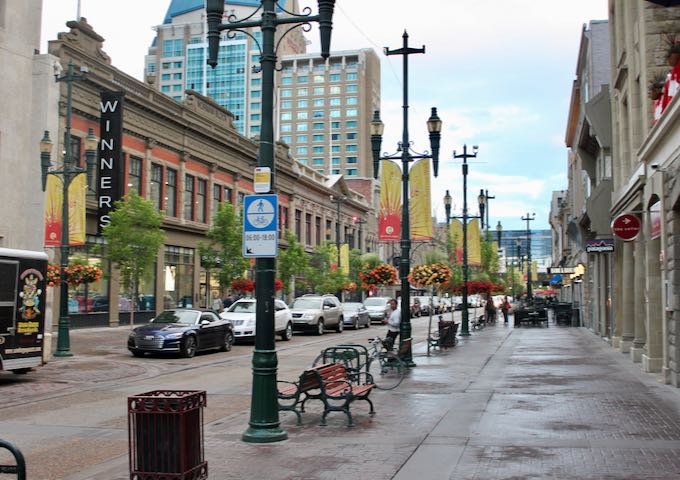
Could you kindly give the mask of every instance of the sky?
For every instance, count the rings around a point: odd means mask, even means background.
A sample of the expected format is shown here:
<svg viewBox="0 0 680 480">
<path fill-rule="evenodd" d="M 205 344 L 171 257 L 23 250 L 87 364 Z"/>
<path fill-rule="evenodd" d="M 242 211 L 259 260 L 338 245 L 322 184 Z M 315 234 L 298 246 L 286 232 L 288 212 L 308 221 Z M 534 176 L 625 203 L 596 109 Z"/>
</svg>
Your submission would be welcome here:
<svg viewBox="0 0 680 480">
<path fill-rule="evenodd" d="M 381 59 L 381 116 L 385 126 L 382 148 L 383 152 L 394 153 L 402 136 L 403 77 L 402 56 L 384 56 L 382 48 L 396 49 L 402 47 L 404 30 L 408 32 L 410 48 L 425 48 L 425 54 L 409 55 L 408 102 L 408 128 L 413 150 L 420 153 L 429 150 L 426 122 L 432 107 L 436 107 L 443 124 L 438 178 L 432 182 L 432 208 L 439 220 L 444 221 L 443 197 L 447 188 L 453 198 L 453 215 L 461 215 L 463 206 L 463 182 L 460 159 L 453 159 L 453 151 L 460 155 L 464 144 L 479 146 L 477 158 L 468 159 L 468 214 L 477 215 L 477 197 L 481 189 L 488 190 L 491 229 L 500 221 L 504 230 L 526 229 L 523 217 L 534 212 L 537 219 L 530 224 L 531 229 L 550 229 L 548 221 L 552 191 L 567 189 L 567 149 L 564 142 L 569 105 L 583 26 L 590 21 L 607 19 L 607 0 L 572 0 L 568 1 L 522 0 L 336 0 L 331 50 L 375 49 Z M 144 57 L 155 34 L 152 27 L 161 24 L 171 0 L 80 0 L 80 13 L 105 40 L 104 48 L 117 68 L 142 80 Z M 44 0 L 41 51 L 47 51 L 47 41 L 68 30 L 64 23 L 77 17 L 78 0 Z M 307 52 L 319 52 L 318 30 L 314 29 L 305 35 L 311 42 Z M 316 13 L 317 0 L 299 0 L 301 8 L 308 6 Z"/>
</svg>

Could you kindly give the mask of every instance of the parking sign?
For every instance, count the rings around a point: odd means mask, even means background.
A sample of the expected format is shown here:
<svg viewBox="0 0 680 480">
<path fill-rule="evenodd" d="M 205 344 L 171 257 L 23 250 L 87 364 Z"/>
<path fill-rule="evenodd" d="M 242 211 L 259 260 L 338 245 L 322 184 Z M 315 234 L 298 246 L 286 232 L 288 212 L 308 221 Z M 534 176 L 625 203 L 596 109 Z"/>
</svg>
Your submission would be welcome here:
<svg viewBox="0 0 680 480">
<path fill-rule="evenodd" d="M 264 258 L 277 256 L 278 243 L 278 197 L 274 194 L 269 194 L 265 195 L 248 195 L 244 197 L 243 248 L 243 256 L 254 258 L 262 257 Z"/>
</svg>

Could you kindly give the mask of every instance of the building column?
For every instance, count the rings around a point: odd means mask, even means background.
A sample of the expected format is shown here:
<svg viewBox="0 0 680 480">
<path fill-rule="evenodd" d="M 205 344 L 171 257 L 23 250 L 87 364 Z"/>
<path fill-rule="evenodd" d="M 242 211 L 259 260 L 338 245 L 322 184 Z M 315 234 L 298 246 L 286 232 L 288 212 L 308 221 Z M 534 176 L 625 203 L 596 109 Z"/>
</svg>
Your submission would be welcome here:
<svg viewBox="0 0 680 480">
<path fill-rule="evenodd" d="M 622 293 L 623 289 L 623 275 L 624 242 L 615 239 L 615 250 L 612 261 L 613 261 L 611 278 L 613 283 L 611 295 L 612 293 L 612 333 L 611 344 L 613 348 L 620 349 L 622 334 L 623 297 Z"/>
<path fill-rule="evenodd" d="M 641 234 L 634 242 L 634 277 L 633 282 L 634 288 L 630 296 L 634 298 L 634 339 L 630 351 L 631 360 L 634 362 L 641 362 L 646 343 L 646 306 L 647 296 L 645 290 L 645 269 L 646 251 L 644 243 L 644 236 Z"/>
<path fill-rule="evenodd" d="M 634 263 L 633 246 L 632 242 L 623 242 L 622 275 L 622 282 L 620 290 L 620 303 L 621 309 L 617 314 L 622 321 L 621 330 L 621 339 L 619 345 L 619 350 L 623 353 L 629 353 L 632 342 L 634 338 L 634 304 L 635 302 L 634 295 L 631 295 L 630 286 L 633 285 L 634 277 Z"/>
<path fill-rule="evenodd" d="M 661 281 L 660 260 L 660 238 L 648 241 L 646 253 L 646 293 L 647 297 L 646 310 L 646 321 L 647 343 L 642 358 L 643 369 L 647 372 L 661 372 L 661 368 L 663 363 L 663 326 L 664 310 L 663 310 L 661 294 L 663 286 Z"/>
</svg>

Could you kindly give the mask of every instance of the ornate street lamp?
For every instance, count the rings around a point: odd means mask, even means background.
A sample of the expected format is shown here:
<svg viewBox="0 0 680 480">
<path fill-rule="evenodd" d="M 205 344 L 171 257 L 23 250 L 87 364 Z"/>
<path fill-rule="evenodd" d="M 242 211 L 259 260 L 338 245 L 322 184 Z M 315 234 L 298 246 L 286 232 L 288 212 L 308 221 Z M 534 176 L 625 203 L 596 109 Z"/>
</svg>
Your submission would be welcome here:
<svg viewBox="0 0 680 480">
<path fill-rule="evenodd" d="M 358 216 L 353 216 L 352 219 L 354 223 L 358 225 L 358 245 L 357 245 L 360 252 L 361 253 L 363 253 L 362 248 L 362 229 L 363 225 L 367 223 L 367 220 L 359 218 Z"/>
<path fill-rule="evenodd" d="M 55 82 L 66 82 L 67 86 L 66 114 L 64 136 L 64 152 L 62 170 L 50 170 L 52 142 L 49 137 L 49 132 L 45 131 L 40 143 L 41 159 L 42 187 L 45 192 L 47 181 L 47 175 L 56 175 L 62 177 L 62 208 L 60 258 L 60 313 L 58 327 L 57 349 L 54 355 L 58 357 L 66 357 L 74 355 L 70 352 L 70 321 L 68 313 L 68 285 L 66 281 L 66 271 L 69 259 L 69 187 L 72 181 L 81 173 L 86 173 L 86 169 L 78 167 L 74 162 L 71 142 L 72 92 L 72 85 L 74 81 L 84 80 L 88 72 L 87 67 L 81 67 L 79 72 L 74 71 L 74 65 L 70 60 L 66 73 L 62 75 L 55 74 Z M 97 140 L 92 131 L 88 133 L 88 138 L 93 138 L 94 149 L 96 154 Z M 87 157 L 88 165 L 94 165 L 94 156 Z M 86 143 L 86 149 L 92 147 L 92 143 Z"/>
<path fill-rule="evenodd" d="M 480 216 L 474 216 L 468 215 L 467 202 L 467 181 L 468 169 L 467 158 L 477 158 L 478 145 L 472 147 L 473 153 L 467 153 L 467 145 L 464 145 L 462 154 L 456 154 L 455 149 L 453 152 L 453 159 L 463 159 L 462 167 L 463 181 L 463 211 L 462 216 L 455 216 L 451 218 L 462 218 L 463 236 L 463 275 L 462 298 L 462 313 L 461 336 L 470 336 L 469 325 L 469 313 L 467 308 L 468 288 L 468 256 L 467 233 L 467 227 L 468 219 L 475 218 L 483 218 L 483 210 L 484 200 L 482 200 L 483 195 L 481 192 L 478 198 L 480 209 Z"/>
<path fill-rule="evenodd" d="M 384 126 L 380 119 L 379 111 L 375 111 L 371 127 L 371 137 L 374 171 L 374 178 L 378 178 L 380 160 L 393 160 L 402 159 L 402 205 L 400 270 L 401 288 L 401 299 L 400 347 L 403 347 L 403 340 L 411 337 L 410 308 L 410 284 L 408 278 L 410 271 L 410 250 L 411 246 L 410 235 L 409 206 L 409 162 L 423 158 L 432 158 L 434 177 L 438 176 L 438 162 L 442 123 L 437 114 L 436 108 L 431 108 L 431 115 L 427 122 L 431 150 L 431 154 L 426 152 L 422 154 L 417 153 L 411 149 L 408 127 L 408 55 L 425 52 L 425 47 L 418 49 L 408 47 L 408 35 L 406 31 L 402 35 L 404 47 L 392 50 L 385 48 L 383 52 L 387 55 L 403 55 L 403 120 L 402 141 L 398 143 L 397 152 L 393 154 L 386 154 L 380 155 L 380 150 Z M 402 355 L 406 364 L 411 367 L 416 365 L 412 359 L 411 347 Z"/>
<path fill-rule="evenodd" d="M 208 66 L 217 67 L 221 31 L 227 30 L 230 38 L 235 37 L 237 31 L 250 36 L 260 48 L 260 59 L 262 76 L 261 125 L 258 166 L 270 168 L 272 173 L 271 192 L 275 192 L 275 168 L 273 108 L 274 94 L 274 75 L 276 60 L 276 49 L 284 36 L 297 26 L 302 26 L 306 30 L 311 27 L 311 22 L 319 22 L 321 57 L 326 60 L 329 56 L 333 12 L 335 0 L 318 0 L 318 15 L 312 16 L 309 8 L 304 8 L 305 16 L 284 10 L 275 0 L 262 0 L 261 5 L 253 14 L 242 20 L 237 20 L 234 15 L 229 15 L 227 24 L 221 24 L 224 13 L 224 0 L 206 0 L 206 14 L 208 26 Z M 256 337 L 252 363 L 253 369 L 253 381 L 249 427 L 242 437 L 245 442 L 262 443 L 280 441 L 287 438 L 287 433 L 280 428 L 277 398 L 277 370 L 278 362 L 275 349 L 274 310 L 276 258 L 256 258 Z M 262 34 L 261 42 L 246 30 L 255 27 L 260 27 Z M 287 27 L 277 40 L 276 33 L 277 25 L 292 25 Z M 250 20 L 260 10 L 261 18 L 257 20 Z M 279 17 L 277 12 L 282 11 L 287 15 Z"/>
<path fill-rule="evenodd" d="M 498 221 L 496 228 L 496 232 L 497 238 L 498 248 L 501 249 L 501 245 L 502 231 L 503 229 L 500 221 Z"/>
<path fill-rule="evenodd" d="M 525 217 L 520 218 L 527 223 L 526 231 L 527 237 L 527 299 L 531 300 L 533 296 L 532 291 L 532 276 L 531 243 L 531 238 L 530 221 L 535 220 L 535 213 L 527 213 Z"/>
<path fill-rule="evenodd" d="M 480 189 L 480 193 L 477 198 L 478 202 L 479 210 L 479 217 L 481 221 L 481 230 L 485 230 L 485 219 L 486 201 L 486 197 L 483 189 Z"/>
<path fill-rule="evenodd" d="M 337 269 L 340 270 L 341 266 L 341 256 L 340 252 L 341 246 L 340 232 L 341 214 L 340 210 L 341 206 L 345 201 L 347 197 L 336 197 L 332 195 L 330 197 L 330 201 L 336 205 L 336 211 L 337 215 L 336 224 L 336 231 L 335 240 L 337 252 Z"/>
</svg>

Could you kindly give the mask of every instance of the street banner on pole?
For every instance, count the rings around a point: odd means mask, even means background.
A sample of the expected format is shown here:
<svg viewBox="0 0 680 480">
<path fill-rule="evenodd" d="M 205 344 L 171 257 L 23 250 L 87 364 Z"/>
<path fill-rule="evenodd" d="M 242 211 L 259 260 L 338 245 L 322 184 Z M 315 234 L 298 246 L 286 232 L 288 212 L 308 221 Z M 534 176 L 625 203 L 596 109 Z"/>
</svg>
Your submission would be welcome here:
<svg viewBox="0 0 680 480">
<path fill-rule="evenodd" d="M 467 227 L 468 261 L 468 265 L 478 266 L 481 265 L 481 240 L 479 219 L 474 219 L 470 220 Z"/>
<path fill-rule="evenodd" d="M 400 240 L 401 230 L 401 207 L 402 203 L 401 194 L 401 171 L 395 163 L 389 160 L 382 160 L 381 163 L 380 187 L 381 185 L 380 199 L 379 222 L 379 229 L 378 236 L 380 241 L 395 241 Z"/>
<path fill-rule="evenodd" d="M 461 221 L 457 219 L 451 219 L 450 227 L 451 237 L 453 244 L 455 257 L 458 264 L 462 264 L 463 260 L 463 225 Z"/>
<path fill-rule="evenodd" d="M 347 243 L 343 243 L 340 248 L 341 270 L 345 275 L 349 275 L 350 268 L 349 267 L 349 246 Z"/>
<path fill-rule="evenodd" d="M 62 242 L 61 233 L 62 227 L 63 179 L 54 175 L 48 175 L 46 185 L 44 220 L 45 224 L 45 246 L 60 246 Z M 68 245 L 85 245 L 85 207 L 86 175 L 82 173 L 73 178 L 69 186 L 69 240 Z"/>
<path fill-rule="evenodd" d="M 409 173 L 410 178 L 409 189 L 410 198 L 409 209 L 411 240 L 417 241 L 428 240 L 432 240 L 433 234 L 431 208 L 430 167 L 430 163 L 429 159 L 420 159 L 414 164 Z"/>
</svg>

